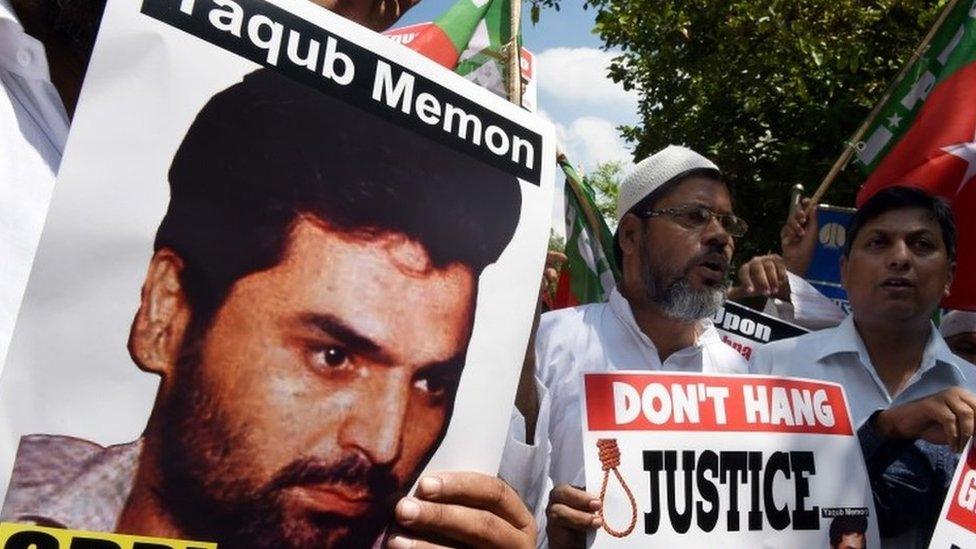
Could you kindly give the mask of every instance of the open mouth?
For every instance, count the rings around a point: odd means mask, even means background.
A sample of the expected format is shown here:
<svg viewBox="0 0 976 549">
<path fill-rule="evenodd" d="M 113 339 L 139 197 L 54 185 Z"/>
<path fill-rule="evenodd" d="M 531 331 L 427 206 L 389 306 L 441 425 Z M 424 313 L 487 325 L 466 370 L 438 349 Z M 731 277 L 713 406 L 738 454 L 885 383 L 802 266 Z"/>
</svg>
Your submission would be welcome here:
<svg viewBox="0 0 976 549">
<path fill-rule="evenodd" d="M 716 262 L 703 262 L 701 265 L 707 269 L 714 271 L 718 273 L 724 273 L 724 269 L 722 265 Z"/>
<path fill-rule="evenodd" d="M 711 278 L 724 278 L 728 270 L 729 263 L 723 259 L 725 258 L 708 257 L 698 263 L 698 266 L 702 268 Z"/>
<path fill-rule="evenodd" d="M 882 283 L 881 286 L 888 289 L 907 289 L 914 288 L 915 284 L 910 280 L 906 278 L 902 277 L 893 277 L 885 279 Z"/>
</svg>

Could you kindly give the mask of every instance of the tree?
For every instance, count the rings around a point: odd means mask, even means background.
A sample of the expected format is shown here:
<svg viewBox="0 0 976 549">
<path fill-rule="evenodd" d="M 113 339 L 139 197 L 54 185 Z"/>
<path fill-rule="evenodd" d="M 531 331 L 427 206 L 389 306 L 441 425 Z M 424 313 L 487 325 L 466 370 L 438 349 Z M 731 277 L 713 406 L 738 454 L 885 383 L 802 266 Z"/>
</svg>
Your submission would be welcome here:
<svg viewBox="0 0 976 549">
<path fill-rule="evenodd" d="M 587 0 L 586 6 L 597 10 L 596 29 L 607 48 L 623 50 L 610 66 L 610 78 L 640 92 L 639 125 L 621 128 L 626 139 L 635 144 L 635 158 L 642 158 L 671 143 L 687 145 L 713 159 L 731 179 L 735 187 L 737 213 L 751 223 L 748 235 L 738 244 L 737 257 L 743 259 L 778 248 L 778 230 L 787 216 L 790 187 L 801 182 L 811 194 L 842 150 L 843 145 L 874 106 L 934 21 L 947 0 L 648 0 Z M 861 178 L 851 166 L 836 181 L 826 202 L 851 206 Z M 557 8 L 559 0 L 533 0 L 534 7 Z"/>
<path fill-rule="evenodd" d="M 608 161 L 597 165 L 594 171 L 585 178 L 595 192 L 594 200 L 597 210 L 603 217 L 611 231 L 615 230 L 616 224 L 616 214 L 617 200 L 620 181 L 620 174 L 624 164 L 619 161 Z"/>
</svg>

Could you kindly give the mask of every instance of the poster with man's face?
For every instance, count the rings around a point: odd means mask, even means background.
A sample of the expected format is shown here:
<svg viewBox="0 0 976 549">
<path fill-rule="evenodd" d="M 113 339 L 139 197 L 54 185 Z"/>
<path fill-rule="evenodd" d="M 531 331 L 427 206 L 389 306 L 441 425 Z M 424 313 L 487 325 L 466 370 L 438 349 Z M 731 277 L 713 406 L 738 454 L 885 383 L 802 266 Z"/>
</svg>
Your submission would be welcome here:
<svg viewBox="0 0 976 549">
<path fill-rule="evenodd" d="M 0 520 L 93 531 L 214 541 L 222 548 L 370 547 L 383 536 L 394 504 L 425 470 L 497 471 L 534 310 L 548 235 L 555 151 L 550 128 L 535 117 L 381 36 L 303 0 L 110 0 L 7 361 L 0 376 Z"/>
</svg>

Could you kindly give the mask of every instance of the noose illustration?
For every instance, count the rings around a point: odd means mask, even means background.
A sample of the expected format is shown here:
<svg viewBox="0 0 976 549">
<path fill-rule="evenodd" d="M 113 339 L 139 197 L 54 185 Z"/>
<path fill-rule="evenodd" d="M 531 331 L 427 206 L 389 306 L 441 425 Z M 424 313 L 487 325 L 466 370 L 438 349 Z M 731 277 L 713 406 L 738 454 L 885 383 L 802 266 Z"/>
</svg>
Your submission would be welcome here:
<svg viewBox="0 0 976 549">
<path fill-rule="evenodd" d="M 616 439 L 598 439 L 596 444 L 599 450 L 599 456 L 604 474 L 600 494 L 601 504 L 605 502 L 606 492 L 611 471 L 613 472 L 628 498 L 630 503 L 632 513 L 630 522 L 628 527 L 621 531 L 616 530 L 610 526 L 604 514 L 605 505 L 601 505 L 600 516 L 603 520 L 603 529 L 612 536 L 620 538 L 626 537 L 634 530 L 637 520 L 637 507 L 635 499 L 630 489 L 618 471 L 620 463 L 620 453 Z"/>
</svg>

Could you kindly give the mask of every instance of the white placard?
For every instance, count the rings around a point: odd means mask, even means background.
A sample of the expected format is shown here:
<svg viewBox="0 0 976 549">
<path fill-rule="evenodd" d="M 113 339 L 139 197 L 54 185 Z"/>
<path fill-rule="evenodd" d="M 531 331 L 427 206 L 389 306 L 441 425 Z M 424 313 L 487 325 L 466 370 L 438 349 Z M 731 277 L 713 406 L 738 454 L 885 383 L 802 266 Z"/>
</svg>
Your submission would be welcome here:
<svg viewBox="0 0 976 549">
<path fill-rule="evenodd" d="M 19 520 L 30 514 L 70 528 L 109 531 L 124 521 L 120 515 L 149 494 L 156 507 L 183 508 L 170 517 L 187 537 L 249 547 L 327 546 L 364 524 L 375 540 L 394 502 L 424 470 L 497 471 L 536 301 L 549 232 L 555 148 L 551 125 L 414 53 L 307 0 L 109 0 L 0 387 L 0 496 L 7 492 L 2 520 Z M 251 537 L 230 525 L 248 512 L 269 523 Z M 150 528 L 126 523 L 126 533 L 154 535 Z M 292 527 L 294 536 L 277 543 L 272 536 Z M 20 456 L 8 490 L 19 440 Z"/>
<path fill-rule="evenodd" d="M 665 547 L 788 548 L 830 547 L 830 535 L 849 535 L 870 548 L 880 547 L 867 473 L 842 388 L 836 384 L 788 378 L 651 372 L 585 374 L 584 439 L 587 490 L 604 497 L 603 525 L 590 540 L 593 547 Z"/>
</svg>

